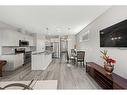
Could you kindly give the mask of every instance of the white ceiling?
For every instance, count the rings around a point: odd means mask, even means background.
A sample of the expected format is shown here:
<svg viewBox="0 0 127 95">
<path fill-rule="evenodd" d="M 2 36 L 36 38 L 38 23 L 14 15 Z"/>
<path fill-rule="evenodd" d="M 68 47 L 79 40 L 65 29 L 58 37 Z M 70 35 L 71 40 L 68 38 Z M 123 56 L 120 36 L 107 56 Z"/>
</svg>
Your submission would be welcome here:
<svg viewBox="0 0 127 95">
<path fill-rule="evenodd" d="M 110 6 L 0 6 L 0 21 L 10 24 L 19 28 L 21 28 L 27 30 L 32 33 L 38 33 L 54 35 L 62 35 L 71 34 L 75 34 L 79 32 L 86 26 L 90 23 L 96 18 L 106 11 L 109 7 Z M 45 29 L 48 28 L 48 30 Z"/>
</svg>

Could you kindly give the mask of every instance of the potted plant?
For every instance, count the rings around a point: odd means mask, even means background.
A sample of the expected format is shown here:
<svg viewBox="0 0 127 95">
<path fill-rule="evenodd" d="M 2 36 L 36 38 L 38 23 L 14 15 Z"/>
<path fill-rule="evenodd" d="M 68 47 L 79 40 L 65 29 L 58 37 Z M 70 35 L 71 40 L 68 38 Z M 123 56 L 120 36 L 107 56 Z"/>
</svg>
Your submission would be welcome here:
<svg viewBox="0 0 127 95">
<path fill-rule="evenodd" d="M 107 74 L 110 75 L 111 75 L 114 68 L 114 65 L 116 62 L 117 61 L 113 59 L 108 56 L 108 51 L 106 50 L 102 51 L 101 50 L 102 56 L 101 56 L 104 60 L 104 68 Z"/>
</svg>

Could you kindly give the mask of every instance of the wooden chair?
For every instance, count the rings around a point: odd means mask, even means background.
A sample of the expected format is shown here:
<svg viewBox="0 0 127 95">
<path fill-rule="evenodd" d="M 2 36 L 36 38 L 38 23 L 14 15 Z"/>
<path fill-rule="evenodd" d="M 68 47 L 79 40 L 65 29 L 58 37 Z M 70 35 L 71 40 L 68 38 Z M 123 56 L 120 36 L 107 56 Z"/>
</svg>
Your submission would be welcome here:
<svg viewBox="0 0 127 95">
<path fill-rule="evenodd" d="M 66 51 L 66 55 L 67 63 L 69 63 L 69 59 L 70 61 L 68 51 Z"/>
<path fill-rule="evenodd" d="M 69 63 L 71 61 L 75 63 L 75 57 L 69 57 L 68 51 L 66 51 L 66 53 L 67 63 Z"/>
<path fill-rule="evenodd" d="M 71 49 L 71 55 L 75 54 L 75 50 L 73 49 Z"/>
<path fill-rule="evenodd" d="M 76 52 L 74 49 L 71 49 L 70 61 L 71 60 L 75 65 L 75 63 L 76 58 L 75 60 Z"/>
<path fill-rule="evenodd" d="M 85 66 L 84 61 L 85 55 L 85 51 L 77 51 L 77 66 L 79 62 L 80 64 L 81 62 L 81 66 L 82 64 L 84 68 Z"/>
</svg>

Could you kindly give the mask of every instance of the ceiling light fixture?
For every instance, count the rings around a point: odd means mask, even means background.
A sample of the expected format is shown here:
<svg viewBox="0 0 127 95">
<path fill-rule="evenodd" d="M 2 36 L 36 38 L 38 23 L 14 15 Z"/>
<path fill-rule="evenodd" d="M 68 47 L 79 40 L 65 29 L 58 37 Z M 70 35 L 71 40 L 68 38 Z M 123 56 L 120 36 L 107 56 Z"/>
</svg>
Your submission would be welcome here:
<svg viewBox="0 0 127 95">
<path fill-rule="evenodd" d="M 71 28 L 69 26 L 68 31 L 68 35 L 67 40 L 70 41 L 71 39 L 69 37 Z"/>
</svg>

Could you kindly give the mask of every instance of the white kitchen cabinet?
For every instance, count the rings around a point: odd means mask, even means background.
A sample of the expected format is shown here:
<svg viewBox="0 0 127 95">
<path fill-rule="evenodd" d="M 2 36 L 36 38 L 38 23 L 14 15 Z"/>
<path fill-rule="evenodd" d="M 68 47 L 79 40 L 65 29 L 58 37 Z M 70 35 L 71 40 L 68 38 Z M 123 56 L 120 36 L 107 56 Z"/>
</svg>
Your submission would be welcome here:
<svg viewBox="0 0 127 95">
<path fill-rule="evenodd" d="M 28 35 L 22 34 L 22 38 L 18 39 L 21 40 L 29 41 L 29 46 L 33 46 L 33 37 Z"/>
<path fill-rule="evenodd" d="M 0 46 L 19 46 L 19 40 L 23 40 L 28 38 L 30 42 L 31 47 L 33 43 L 31 39 L 33 37 L 30 36 L 17 31 L 17 29 L 12 27 L 11 28 L 9 24 L 9 27 L 7 24 L 3 23 L 0 22 L 0 29 L 1 27 L 0 32 Z"/>
<path fill-rule="evenodd" d="M 3 46 L 18 46 L 19 44 L 19 40 L 18 39 L 20 38 L 20 34 L 18 32 L 10 30 L 5 30 L 7 31 L 3 31 L 2 45 Z"/>
<path fill-rule="evenodd" d="M 24 62 L 23 53 L 19 54 L 15 54 L 17 55 L 13 54 L 5 55 L 1 55 L 1 56 L 3 60 L 7 60 L 7 64 L 5 66 L 4 70 L 7 71 L 11 71 L 16 69 L 22 66 Z"/>
<path fill-rule="evenodd" d="M 29 41 L 29 46 L 33 46 L 33 37 L 27 36 L 27 41 Z"/>
<path fill-rule="evenodd" d="M 19 46 L 19 40 L 24 40 L 29 41 L 30 46 L 33 46 L 33 37 L 28 35 L 23 34 L 13 30 L 2 30 L 4 31 L 0 31 L 2 36 L 0 39 L 1 40 L 0 44 L 1 43 L 0 45 L 3 46 Z"/>
<path fill-rule="evenodd" d="M 14 64 L 14 69 L 16 69 L 24 64 L 24 56 L 23 55 L 25 54 L 18 54 L 13 58 L 16 58 Z"/>
</svg>

